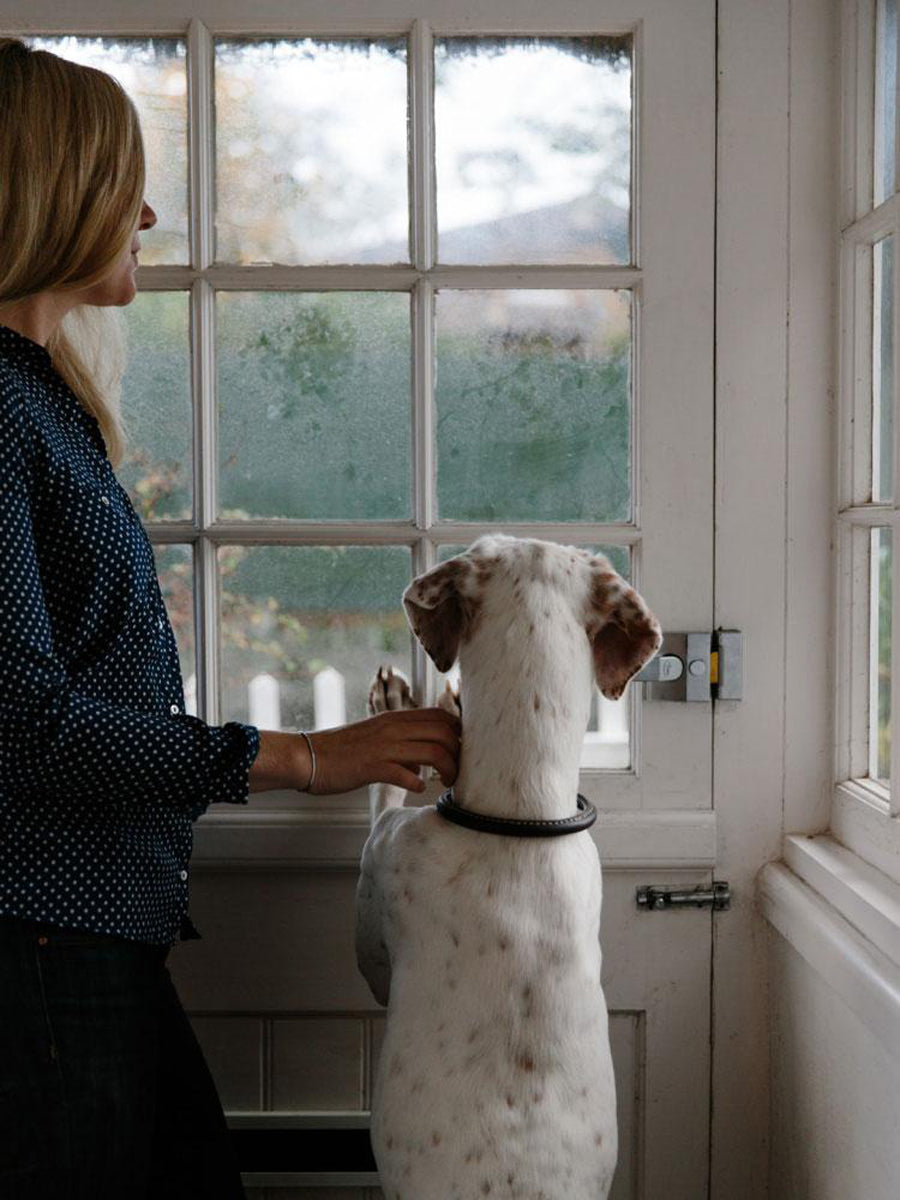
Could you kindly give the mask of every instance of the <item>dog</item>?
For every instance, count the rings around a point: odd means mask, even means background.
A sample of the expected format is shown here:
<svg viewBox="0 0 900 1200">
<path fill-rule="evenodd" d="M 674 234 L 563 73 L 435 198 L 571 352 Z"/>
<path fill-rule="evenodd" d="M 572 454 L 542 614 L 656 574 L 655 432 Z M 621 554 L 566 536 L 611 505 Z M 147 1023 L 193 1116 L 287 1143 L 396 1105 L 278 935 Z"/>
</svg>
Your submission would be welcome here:
<svg viewBox="0 0 900 1200">
<path fill-rule="evenodd" d="M 403 807 L 403 788 L 375 784 L 370 797 L 374 823 L 363 851 L 357 893 L 356 953 L 359 967 L 377 1002 L 389 1010 L 373 1089 L 370 1137 L 386 1200 L 601 1200 L 609 1193 L 617 1158 L 616 1097 L 601 973 L 601 868 L 596 844 L 586 828 L 566 836 L 500 836 L 445 820 L 439 806 Z M 462 725 L 459 773 L 449 798 L 457 808 L 521 823 L 575 819 L 580 751 L 595 683 L 608 699 L 619 699 L 628 681 L 662 646 L 660 625 L 645 603 L 604 557 L 579 548 L 498 533 L 483 536 L 463 552 L 417 577 L 402 594 L 409 625 L 439 670 L 447 673 L 459 657 Z M 406 678 L 391 669 L 380 669 L 370 693 L 369 711 L 415 705 Z M 451 708 L 457 697 L 447 688 L 438 703 Z"/>
</svg>

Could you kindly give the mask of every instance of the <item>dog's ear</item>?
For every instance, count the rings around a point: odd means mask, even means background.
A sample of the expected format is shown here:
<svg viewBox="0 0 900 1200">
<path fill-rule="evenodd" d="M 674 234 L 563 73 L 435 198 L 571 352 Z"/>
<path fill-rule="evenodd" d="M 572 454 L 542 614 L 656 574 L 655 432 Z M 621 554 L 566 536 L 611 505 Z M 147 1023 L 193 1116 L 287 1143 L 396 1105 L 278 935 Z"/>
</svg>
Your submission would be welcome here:
<svg viewBox="0 0 900 1200">
<path fill-rule="evenodd" d="M 479 602 L 477 596 L 470 594 L 475 574 L 474 563 L 465 553 L 437 565 L 412 581 L 403 593 L 403 603 L 410 626 L 428 654 L 441 672 L 449 671 L 457 658 L 461 639 L 472 624 Z"/>
<path fill-rule="evenodd" d="M 656 654 L 662 643 L 662 633 L 659 623 L 642 598 L 612 567 L 608 559 L 599 554 L 590 560 L 591 575 L 585 625 L 592 646 L 595 680 L 601 692 L 607 699 L 618 700 L 629 681 Z"/>
</svg>

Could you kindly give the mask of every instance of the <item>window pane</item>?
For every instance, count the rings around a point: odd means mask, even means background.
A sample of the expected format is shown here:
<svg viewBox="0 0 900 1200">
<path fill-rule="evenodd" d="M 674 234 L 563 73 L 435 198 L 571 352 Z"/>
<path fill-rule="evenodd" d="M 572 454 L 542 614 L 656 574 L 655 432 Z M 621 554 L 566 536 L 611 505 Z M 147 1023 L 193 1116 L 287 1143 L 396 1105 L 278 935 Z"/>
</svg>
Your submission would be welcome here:
<svg viewBox="0 0 900 1200">
<path fill-rule="evenodd" d="M 407 547 L 261 547 L 229 546 L 218 549 L 222 630 L 222 720 L 244 720 L 264 728 L 328 728 L 367 717 L 367 694 L 379 665 L 390 663 L 411 677 L 411 645 L 409 628 L 402 606 L 402 594 L 410 579 L 410 555 Z"/>
<path fill-rule="evenodd" d="M 895 142 L 897 67 L 897 11 L 896 0 L 878 0 L 877 7 L 875 60 L 875 108 L 874 175 L 875 204 L 880 203 L 895 191 Z"/>
<path fill-rule="evenodd" d="M 891 713 L 891 633 L 892 593 L 892 530 L 888 527 L 879 527 L 871 530 L 870 710 L 869 775 L 888 786 L 890 779 Z"/>
<path fill-rule="evenodd" d="M 440 517 L 467 520 L 627 521 L 631 519 L 630 293 L 626 291 L 496 291 L 441 291 L 437 297 L 437 492 Z"/>
<path fill-rule="evenodd" d="M 217 296 L 218 391 L 221 512 L 229 518 L 270 517 L 317 519 L 405 517 L 410 514 L 410 302 L 407 293 L 221 293 Z"/>
<path fill-rule="evenodd" d="M 298 40 L 243 41 L 215 40 L 216 178 L 216 260 L 220 262 L 330 263 L 408 261 L 407 72 L 405 40 Z"/>
<path fill-rule="evenodd" d="M 888 236 L 873 246 L 873 356 L 872 369 L 873 415 L 872 497 L 874 502 L 892 499 L 893 484 L 893 236 Z"/>
<path fill-rule="evenodd" d="M 183 264 L 189 262 L 187 203 L 187 105 L 186 48 L 183 39 L 161 38 L 65 37 L 23 38 L 32 48 L 48 50 L 66 59 L 103 70 L 121 83 L 137 108 L 142 129 L 147 169 L 146 198 L 159 218 L 153 229 L 141 232 L 141 264 L 148 265 L 164 263 Z"/>
<path fill-rule="evenodd" d="M 632 100 L 631 37 L 556 38 L 442 38 L 435 45 L 436 178 L 440 261 L 446 263 L 574 262 L 629 263 Z"/>
<path fill-rule="evenodd" d="M 176 639 L 185 693 L 186 711 L 192 715 L 197 715 L 197 673 L 195 628 L 193 602 L 193 553 L 190 545 L 168 544 L 156 544 L 154 548 L 155 561 L 161 590 Z"/>
<path fill-rule="evenodd" d="M 631 765 L 629 740 L 629 698 L 632 690 L 629 686 L 618 701 L 607 700 L 595 686 L 578 769 L 626 769 Z M 614 569 L 625 579 L 630 581 L 630 552 L 627 546 L 601 546 L 572 542 L 594 554 L 603 554 L 609 559 Z M 458 661 L 448 673 L 436 672 L 437 685 L 436 696 L 442 692 L 447 681 L 456 689 L 459 685 L 460 672 Z M 443 545 L 438 548 L 437 561 L 442 562 L 463 552 L 467 547 L 459 545 Z"/>
<path fill-rule="evenodd" d="M 130 436 L 125 460 L 116 473 L 143 519 L 190 519 L 192 514 L 192 426 L 188 293 L 182 293 L 140 292 L 124 311 L 128 335 L 128 362 L 122 389 L 122 413 Z"/>
</svg>

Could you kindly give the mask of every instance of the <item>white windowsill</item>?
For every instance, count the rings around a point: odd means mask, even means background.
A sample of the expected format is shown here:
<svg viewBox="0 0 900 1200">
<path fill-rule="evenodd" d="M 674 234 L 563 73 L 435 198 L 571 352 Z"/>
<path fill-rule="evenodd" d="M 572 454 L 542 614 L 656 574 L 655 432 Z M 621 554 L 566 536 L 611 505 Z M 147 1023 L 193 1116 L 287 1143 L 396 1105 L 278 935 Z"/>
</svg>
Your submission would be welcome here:
<svg viewBox="0 0 900 1200">
<path fill-rule="evenodd" d="M 830 837 L 791 836 L 785 839 L 784 862 L 768 864 L 759 874 L 758 889 L 762 910 L 770 923 L 843 999 L 893 1056 L 897 1056 L 900 1021 L 900 886 Z"/>
<path fill-rule="evenodd" d="M 833 797 L 830 832 L 834 839 L 876 868 L 894 882 L 900 884 L 900 818 L 891 814 L 886 791 L 851 780 L 836 784 Z"/>
<path fill-rule="evenodd" d="M 268 810 L 223 806 L 205 814 L 194 826 L 193 868 L 197 869 L 275 868 L 314 869 L 356 869 L 369 831 L 368 815 L 358 809 L 316 808 Z M 601 811 L 592 829 L 605 871 L 660 870 L 713 870 L 716 860 L 716 817 L 711 810 L 677 809 L 645 811 Z"/>
</svg>

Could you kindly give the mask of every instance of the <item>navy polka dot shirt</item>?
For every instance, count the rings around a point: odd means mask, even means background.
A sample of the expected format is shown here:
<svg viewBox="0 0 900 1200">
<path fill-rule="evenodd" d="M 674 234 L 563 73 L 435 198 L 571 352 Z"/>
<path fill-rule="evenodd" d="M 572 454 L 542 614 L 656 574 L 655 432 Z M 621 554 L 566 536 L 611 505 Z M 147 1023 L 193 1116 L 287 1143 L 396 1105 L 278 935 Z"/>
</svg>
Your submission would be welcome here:
<svg viewBox="0 0 900 1200">
<path fill-rule="evenodd" d="M 175 641 L 158 583 L 152 547 L 128 495 L 114 475 L 98 425 L 52 366 L 50 354 L 35 341 L 0 325 L 0 912 L 155 944 L 200 936 L 187 915 L 192 823 L 213 802 L 247 803 L 250 767 L 260 749 L 257 727 L 233 721 L 217 728 L 185 713 L 182 680 Z"/>
</svg>

